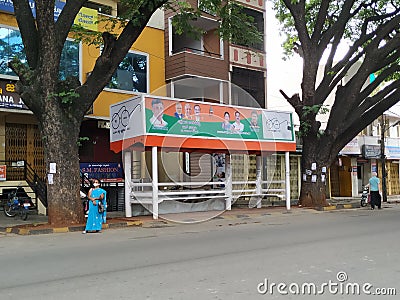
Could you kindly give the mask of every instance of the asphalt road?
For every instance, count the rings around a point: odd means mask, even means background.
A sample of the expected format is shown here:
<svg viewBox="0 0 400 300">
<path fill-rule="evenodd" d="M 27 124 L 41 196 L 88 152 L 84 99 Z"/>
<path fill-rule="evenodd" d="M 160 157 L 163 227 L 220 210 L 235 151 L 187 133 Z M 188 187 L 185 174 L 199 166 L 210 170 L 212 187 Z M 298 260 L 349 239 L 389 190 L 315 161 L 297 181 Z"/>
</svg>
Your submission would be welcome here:
<svg viewBox="0 0 400 300">
<path fill-rule="evenodd" d="M 357 209 L 329 212 L 317 212 L 310 210 L 300 210 L 291 214 L 276 213 L 251 219 L 235 220 L 218 220 L 189 225 L 177 224 L 162 228 L 131 228 L 107 230 L 100 234 L 70 233 L 32 236 L 0 235 L 0 299 L 232 299 L 397 299 L 400 292 L 400 260 L 399 251 L 400 205 L 391 204 L 380 210 Z M 396 292 L 397 296 L 368 295 L 378 292 L 391 293 Z M 308 292 L 318 294 L 309 297 Z"/>
</svg>

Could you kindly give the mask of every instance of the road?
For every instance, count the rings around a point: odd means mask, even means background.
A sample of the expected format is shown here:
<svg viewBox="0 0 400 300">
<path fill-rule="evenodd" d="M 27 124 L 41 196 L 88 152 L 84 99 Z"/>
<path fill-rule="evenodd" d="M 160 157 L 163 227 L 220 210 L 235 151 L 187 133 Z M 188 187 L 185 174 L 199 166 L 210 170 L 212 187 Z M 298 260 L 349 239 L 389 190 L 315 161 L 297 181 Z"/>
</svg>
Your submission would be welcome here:
<svg viewBox="0 0 400 300">
<path fill-rule="evenodd" d="M 330 212 L 317 212 L 310 210 L 299 210 L 290 214 L 280 212 L 241 221 L 233 220 L 214 220 L 192 225 L 174 224 L 159 228 L 131 228 L 107 230 L 100 234 L 71 233 L 31 236 L 6 235 L 0 237 L 0 299 L 191 299 L 339 299 L 366 299 L 365 293 L 375 293 L 381 287 L 385 293 L 400 293 L 400 258 L 399 251 L 400 205 L 388 204 L 381 210 L 355 209 Z M 398 296 L 385 296 L 369 295 L 367 299 L 397 299 Z M 355 295 L 357 290 L 349 285 L 361 287 L 360 295 Z M 306 295 L 307 291 L 319 294 L 313 297 Z M 306 285 L 315 287 L 317 291 L 308 290 Z M 346 287 L 350 295 L 344 295 Z"/>
</svg>

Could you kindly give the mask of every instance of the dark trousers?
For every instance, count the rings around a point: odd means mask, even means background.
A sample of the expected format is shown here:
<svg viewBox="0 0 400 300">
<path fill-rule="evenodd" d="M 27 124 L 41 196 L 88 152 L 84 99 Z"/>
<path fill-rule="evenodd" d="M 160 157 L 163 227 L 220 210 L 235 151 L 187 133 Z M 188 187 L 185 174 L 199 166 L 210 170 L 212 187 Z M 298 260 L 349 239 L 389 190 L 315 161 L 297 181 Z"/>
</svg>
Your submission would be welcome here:
<svg viewBox="0 0 400 300">
<path fill-rule="evenodd" d="M 371 196 L 371 206 L 372 210 L 375 206 L 377 206 L 379 210 L 381 207 L 381 194 L 380 196 L 379 191 L 372 191 L 370 192 Z"/>
</svg>

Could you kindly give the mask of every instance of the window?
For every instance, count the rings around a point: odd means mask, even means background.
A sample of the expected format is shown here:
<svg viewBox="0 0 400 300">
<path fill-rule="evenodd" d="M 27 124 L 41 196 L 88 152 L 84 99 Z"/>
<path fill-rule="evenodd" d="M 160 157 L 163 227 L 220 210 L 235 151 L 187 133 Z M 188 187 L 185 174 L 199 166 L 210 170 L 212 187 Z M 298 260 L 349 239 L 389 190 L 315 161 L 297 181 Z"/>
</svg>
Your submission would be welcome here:
<svg viewBox="0 0 400 300">
<path fill-rule="evenodd" d="M 253 18 L 254 19 L 253 24 L 258 30 L 263 36 L 264 34 L 264 18 L 263 13 L 259 12 L 258 11 L 246 8 L 243 8 L 243 13 Z M 264 42 L 258 43 L 247 44 L 242 42 L 236 38 L 234 36 L 232 42 L 237 45 L 253 48 L 262 51 L 264 50 Z"/>
<path fill-rule="evenodd" d="M 69 40 L 67 40 L 64 45 L 61 55 L 60 65 L 59 76 L 61 80 L 65 80 L 68 76 L 79 77 L 79 43 Z"/>
<path fill-rule="evenodd" d="M 232 91 L 231 89 L 232 104 L 235 105 L 251 107 L 258 107 L 265 108 L 265 83 L 264 72 L 240 68 L 234 66 L 231 74 L 232 82 Z M 253 101 L 253 97 L 255 101 Z"/>
<path fill-rule="evenodd" d="M 8 62 L 15 57 L 19 58 L 22 62 L 26 62 L 26 56 L 24 50 L 21 36 L 19 31 L 15 29 L 0 27 L 0 75 L 18 76 L 8 67 Z M 60 66 L 60 79 L 63 80 L 70 76 L 79 77 L 79 43 L 69 40 L 67 40 L 64 45 L 61 57 Z"/>
<path fill-rule="evenodd" d="M 23 50 L 23 45 L 21 36 L 19 31 L 7 28 L 0 28 L 0 75 L 4 75 L 17 76 L 8 66 L 8 62 L 14 58 L 12 57 L 17 57 L 23 62 L 25 62 L 25 54 Z"/>
<path fill-rule="evenodd" d="M 107 88 L 114 89 L 136 92 L 147 93 L 148 91 L 148 83 L 147 85 L 148 77 L 147 73 L 148 65 L 148 56 L 145 54 L 140 54 L 132 52 L 129 52 L 118 66 L 117 70 L 112 77 L 110 82 L 107 86 Z"/>
</svg>

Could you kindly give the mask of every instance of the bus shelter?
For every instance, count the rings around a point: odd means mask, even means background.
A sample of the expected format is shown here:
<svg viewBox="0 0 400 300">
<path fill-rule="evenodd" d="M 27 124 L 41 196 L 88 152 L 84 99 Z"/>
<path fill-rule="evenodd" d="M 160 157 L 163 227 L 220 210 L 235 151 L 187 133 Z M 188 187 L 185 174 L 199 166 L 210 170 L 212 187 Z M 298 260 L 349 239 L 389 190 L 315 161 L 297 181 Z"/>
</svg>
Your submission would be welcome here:
<svg viewBox="0 0 400 300">
<path fill-rule="evenodd" d="M 158 218 L 160 205 L 172 201 L 184 202 L 191 200 L 198 201 L 214 199 L 222 202 L 225 210 L 230 210 L 234 201 L 243 196 L 255 199 L 255 207 L 261 207 L 261 199 L 266 196 L 276 196 L 285 198 L 287 209 L 290 209 L 290 180 L 289 151 L 296 151 L 296 146 L 291 112 L 266 110 L 265 109 L 233 106 L 204 102 L 142 95 L 111 105 L 110 110 L 110 149 L 117 153 L 122 151 L 125 176 L 125 212 L 127 217 L 132 217 L 132 204 L 140 204 L 152 213 L 154 219 Z M 199 152 L 212 154 L 218 152 L 222 170 L 213 170 L 214 173 L 224 174 L 223 179 L 200 181 L 185 173 L 185 167 L 173 162 L 183 175 L 163 181 L 159 181 L 159 172 L 163 165 L 171 162 L 160 160 L 159 152 L 182 153 L 183 158 L 188 157 L 188 153 Z M 262 180 L 262 153 L 285 152 L 285 187 L 282 195 L 268 188 L 269 181 Z M 232 180 L 231 155 L 236 153 L 252 154 L 256 155 L 256 174 L 254 182 L 236 182 Z M 151 154 L 148 180 L 137 175 L 137 166 L 134 165 L 135 157 L 146 152 Z M 181 159 L 182 165 L 187 164 L 187 160 Z M 242 183 L 239 189 L 234 187 Z"/>
</svg>

